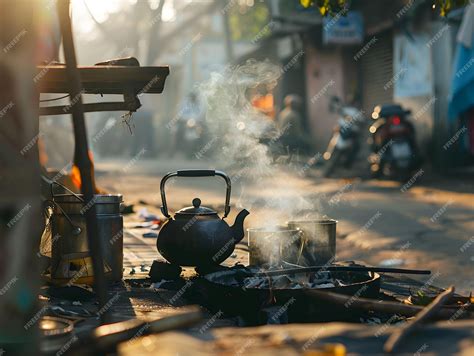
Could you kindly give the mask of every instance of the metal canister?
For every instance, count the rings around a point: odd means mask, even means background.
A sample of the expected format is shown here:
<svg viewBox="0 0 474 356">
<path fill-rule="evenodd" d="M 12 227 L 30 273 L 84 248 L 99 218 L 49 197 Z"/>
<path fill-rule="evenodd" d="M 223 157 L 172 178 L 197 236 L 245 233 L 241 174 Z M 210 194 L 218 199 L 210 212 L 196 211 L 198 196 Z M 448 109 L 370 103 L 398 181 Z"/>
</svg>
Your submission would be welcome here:
<svg viewBox="0 0 474 356">
<path fill-rule="evenodd" d="M 92 271 L 87 236 L 86 219 L 85 215 L 87 210 L 94 204 L 97 213 L 98 231 L 103 250 L 105 275 L 111 280 L 116 281 L 121 280 L 123 275 L 123 218 L 120 212 L 120 206 L 122 202 L 122 195 L 95 195 L 92 201 L 85 205 L 81 194 L 61 194 L 53 196 L 53 213 L 51 217 L 52 229 L 52 246 L 51 250 L 52 266 L 51 278 L 57 282 L 67 282 L 72 280 L 78 283 L 88 283 L 92 281 Z"/>
<path fill-rule="evenodd" d="M 317 220 L 310 220 L 292 221 L 288 222 L 288 229 L 299 229 L 303 232 L 302 239 L 302 257 L 299 264 L 304 266 L 321 265 L 332 262 L 335 258 L 336 254 L 336 229 L 337 221 L 332 219 L 321 219 Z"/>
</svg>

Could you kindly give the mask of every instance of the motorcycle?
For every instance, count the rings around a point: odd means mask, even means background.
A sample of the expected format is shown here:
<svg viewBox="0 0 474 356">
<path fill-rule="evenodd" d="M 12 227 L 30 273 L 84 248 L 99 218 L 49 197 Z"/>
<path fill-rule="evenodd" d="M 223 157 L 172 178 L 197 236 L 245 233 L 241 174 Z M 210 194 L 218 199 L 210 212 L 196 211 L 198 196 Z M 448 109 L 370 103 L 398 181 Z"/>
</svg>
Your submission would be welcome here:
<svg viewBox="0 0 474 356">
<path fill-rule="evenodd" d="M 408 119 L 408 117 L 411 111 L 403 109 L 400 105 L 394 104 L 387 104 L 389 105 L 376 106 L 372 114 L 372 119 L 376 120 L 369 128 L 372 151 L 369 157 L 369 161 L 371 174 L 374 178 L 386 177 L 403 181 L 409 178 L 413 171 L 419 167 L 420 161 L 416 144 L 416 138 L 415 129 Z"/>
<path fill-rule="evenodd" d="M 355 107 L 342 105 L 339 98 L 335 97 L 331 100 L 330 107 L 330 111 L 335 111 L 339 114 L 338 123 L 334 130 L 333 135 L 323 156 L 325 163 L 324 176 L 329 177 L 340 164 L 349 169 L 355 161 L 360 148 L 360 136 L 361 132 L 360 125 L 363 121 L 363 112 Z"/>
</svg>

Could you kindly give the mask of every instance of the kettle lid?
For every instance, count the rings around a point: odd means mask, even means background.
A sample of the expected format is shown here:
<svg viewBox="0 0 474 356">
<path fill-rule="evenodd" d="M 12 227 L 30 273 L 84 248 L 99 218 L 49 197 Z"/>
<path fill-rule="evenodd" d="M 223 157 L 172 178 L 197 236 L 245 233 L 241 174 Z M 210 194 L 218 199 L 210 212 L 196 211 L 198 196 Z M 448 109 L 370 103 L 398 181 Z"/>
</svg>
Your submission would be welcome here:
<svg viewBox="0 0 474 356">
<path fill-rule="evenodd" d="M 184 208 L 178 211 L 177 211 L 175 215 L 217 215 L 217 212 L 207 207 L 201 207 L 201 200 L 198 198 L 194 198 L 192 202 L 193 206 L 187 207 Z"/>
</svg>

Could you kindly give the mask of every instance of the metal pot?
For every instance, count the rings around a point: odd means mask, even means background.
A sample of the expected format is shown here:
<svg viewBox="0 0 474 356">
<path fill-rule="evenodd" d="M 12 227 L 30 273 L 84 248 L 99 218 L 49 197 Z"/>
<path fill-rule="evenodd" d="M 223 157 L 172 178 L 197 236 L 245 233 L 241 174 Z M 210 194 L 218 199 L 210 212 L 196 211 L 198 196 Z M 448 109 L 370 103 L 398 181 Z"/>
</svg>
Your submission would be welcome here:
<svg viewBox="0 0 474 356">
<path fill-rule="evenodd" d="M 64 187 L 70 193 L 66 194 L 52 194 L 52 203 L 53 212 L 51 217 L 52 227 L 52 245 L 51 249 L 52 267 L 51 277 L 58 282 L 66 282 L 72 278 L 78 283 L 91 281 L 92 273 L 90 266 L 90 257 L 87 236 L 87 231 L 85 213 L 91 206 L 95 205 L 97 216 L 99 237 L 102 243 L 104 262 L 104 267 L 107 277 L 114 281 L 122 280 L 123 273 L 123 219 L 119 209 L 122 202 L 122 195 L 95 195 L 90 203 L 85 204 L 81 194 L 76 194 Z"/>
<path fill-rule="evenodd" d="M 225 260 L 233 252 L 235 245 L 244 237 L 243 222 L 249 212 L 244 209 L 237 215 L 233 226 L 229 226 L 224 220 L 230 212 L 231 181 L 225 173 L 213 170 L 181 170 L 165 175 L 162 180 L 160 186 L 162 202 L 162 212 L 168 219 L 161 228 L 157 241 L 157 248 L 161 255 L 171 263 L 184 266 L 202 266 L 218 264 Z M 175 176 L 180 177 L 202 177 L 219 176 L 225 179 L 227 186 L 224 215 L 221 219 L 216 212 L 210 208 L 201 206 L 201 200 L 197 198 L 193 199 L 191 207 L 187 207 L 176 212 L 174 217 L 170 216 L 167 206 L 165 192 L 165 184 L 168 179 Z"/>
<path fill-rule="evenodd" d="M 286 261 L 305 266 L 323 265 L 331 262 L 335 260 L 336 252 L 336 229 L 337 221 L 332 219 L 319 219 L 317 220 L 310 220 L 288 221 L 288 228 L 295 229 L 300 229 L 302 232 L 301 249 L 302 253 L 299 261 Z"/>
<path fill-rule="evenodd" d="M 282 226 L 270 228 L 253 228 L 247 229 L 249 252 L 249 264 L 253 266 L 272 265 L 279 265 L 283 262 L 299 263 L 301 252 L 301 242 L 302 232 L 297 228 L 292 229 Z"/>
</svg>

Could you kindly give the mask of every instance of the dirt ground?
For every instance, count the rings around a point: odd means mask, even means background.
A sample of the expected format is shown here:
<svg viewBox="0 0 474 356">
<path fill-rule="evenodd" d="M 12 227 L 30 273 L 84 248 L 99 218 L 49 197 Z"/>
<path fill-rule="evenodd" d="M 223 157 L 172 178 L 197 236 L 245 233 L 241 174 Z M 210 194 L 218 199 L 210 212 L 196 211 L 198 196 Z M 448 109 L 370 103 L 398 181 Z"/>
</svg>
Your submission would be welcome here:
<svg viewBox="0 0 474 356">
<path fill-rule="evenodd" d="M 458 175 L 449 177 L 442 177 L 424 171 L 417 176 L 413 184 L 355 178 L 322 178 L 317 168 L 300 165 L 293 171 L 287 169 L 262 180 L 252 179 L 252 172 L 247 172 L 245 176 L 235 176 L 232 195 L 232 212 L 227 220 L 230 224 L 241 206 L 247 208 L 251 213 L 245 223 L 246 228 L 261 226 L 270 220 L 282 223 L 296 217 L 326 216 L 338 220 L 337 233 L 337 259 L 363 261 L 372 265 L 427 269 L 432 271 L 431 276 L 419 278 L 424 282 L 442 287 L 455 285 L 459 293 L 468 293 L 474 289 L 474 181 L 471 177 Z M 108 191 L 123 194 L 126 203 L 135 204 L 135 212 L 145 207 L 148 211 L 161 216 L 159 209 L 161 202 L 159 187 L 161 177 L 167 172 L 185 168 L 215 168 L 214 163 L 201 160 L 188 161 L 179 158 L 154 160 L 143 159 L 135 160 L 96 162 L 98 182 L 100 187 Z M 214 207 L 221 215 L 225 194 L 225 184 L 218 178 L 198 179 L 180 178 L 172 180 L 166 190 L 167 199 L 171 212 L 190 205 L 193 198 L 200 197 L 203 205 Z M 294 208 L 302 198 L 312 206 L 299 210 Z M 265 203 L 276 198 L 283 199 L 281 205 Z M 133 215 L 126 218 L 126 222 L 137 217 Z M 155 250 L 148 252 L 154 254 Z"/>
</svg>

